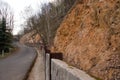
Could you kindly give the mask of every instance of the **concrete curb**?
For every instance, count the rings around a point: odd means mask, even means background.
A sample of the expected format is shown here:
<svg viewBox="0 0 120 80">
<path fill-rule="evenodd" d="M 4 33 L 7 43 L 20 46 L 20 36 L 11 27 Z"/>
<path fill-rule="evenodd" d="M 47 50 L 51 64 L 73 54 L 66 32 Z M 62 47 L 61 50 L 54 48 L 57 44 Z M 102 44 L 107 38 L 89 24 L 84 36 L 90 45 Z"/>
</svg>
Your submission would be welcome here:
<svg viewBox="0 0 120 80">
<path fill-rule="evenodd" d="M 36 62 L 38 55 L 38 53 L 36 49 L 35 49 L 37 54 L 36 55 L 35 59 L 32 61 L 31 65 L 26 74 L 23 80 L 27 80 L 32 69 Z"/>
<path fill-rule="evenodd" d="M 34 65 L 31 71 L 27 80 L 45 80 L 45 65 L 42 53 L 43 52 L 39 49 L 37 49 L 38 53 L 38 56 Z"/>
</svg>

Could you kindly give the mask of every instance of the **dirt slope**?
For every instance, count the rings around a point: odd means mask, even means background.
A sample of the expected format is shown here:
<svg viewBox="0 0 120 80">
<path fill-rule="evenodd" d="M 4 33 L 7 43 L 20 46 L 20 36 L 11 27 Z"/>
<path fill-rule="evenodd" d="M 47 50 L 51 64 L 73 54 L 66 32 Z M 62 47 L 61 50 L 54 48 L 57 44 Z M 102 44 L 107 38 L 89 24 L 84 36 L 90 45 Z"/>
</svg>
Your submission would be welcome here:
<svg viewBox="0 0 120 80">
<path fill-rule="evenodd" d="M 21 37 L 20 42 L 21 43 L 26 44 L 30 44 L 39 43 L 39 42 L 41 39 L 39 35 L 40 34 L 38 34 L 34 31 L 29 31 L 31 32 L 27 33 Z"/>
<path fill-rule="evenodd" d="M 62 52 L 64 56 L 64 60 L 70 64 L 84 70 L 93 76 L 101 78 L 103 80 L 120 80 L 120 0 L 78 0 L 76 3 L 65 18 L 57 32 L 54 42 L 54 46 L 52 49 L 52 51 L 57 52 Z"/>
</svg>

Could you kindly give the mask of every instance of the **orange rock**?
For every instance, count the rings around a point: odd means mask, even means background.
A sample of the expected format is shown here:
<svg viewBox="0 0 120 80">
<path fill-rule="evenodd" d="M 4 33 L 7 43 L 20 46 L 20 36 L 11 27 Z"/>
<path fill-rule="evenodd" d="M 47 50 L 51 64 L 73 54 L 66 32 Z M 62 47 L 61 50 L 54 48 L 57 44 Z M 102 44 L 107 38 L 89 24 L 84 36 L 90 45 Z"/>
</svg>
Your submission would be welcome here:
<svg viewBox="0 0 120 80">
<path fill-rule="evenodd" d="M 56 38 L 55 36 L 54 42 L 54 46 L 52 49 L 53 52 L 62 52 L 64 56 L 64 60 L 70 64 L 86 71 L 93 76 L 98 77 L 104 80 L 119 80 L 120 78 L 120 1 L 118 0 L 83 0 L 83 3 L 79 2 L 77 2 L 66 16 L 60 27 L 57 31 Z"/>
<path fill-rule="evenodd" d="M 30 44 L 39 43 L 39 42 L 41 39 L 39 34 L 35 34 L 35 31 L 32 31 L 26 34 L 20 39 L 20 43 L 26 44 Z"/>
</svg>

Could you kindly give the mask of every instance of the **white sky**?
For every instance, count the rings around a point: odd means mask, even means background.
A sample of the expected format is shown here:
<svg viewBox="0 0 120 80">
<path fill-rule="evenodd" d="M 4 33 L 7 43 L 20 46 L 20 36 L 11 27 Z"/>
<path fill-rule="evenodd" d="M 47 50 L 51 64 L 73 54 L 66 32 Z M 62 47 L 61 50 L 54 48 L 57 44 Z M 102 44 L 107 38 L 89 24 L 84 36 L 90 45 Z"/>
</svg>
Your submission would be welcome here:
<svg viewBox="0 0 120 80">
<path fill-rule="evenodd" d="M 12 9 L 13 7 L 14 14 L 14 18 L 15 22 L 14 23 L 14 28 L 13 33 L 14 35 L 18 33 L 22 28 L 22 26 L 20 26 L 23 22 L 24 21 L 22 17 L 23 13 L 21 12 L 24 12 L 25 8 L 26 7 L 31 6 L 32 7 L 34 11 L 38 10 L 38 4 L 42 3 L 43 4 L 54 0 L 1 0 L 7 2 L 11 7 Z"/>
</svg>

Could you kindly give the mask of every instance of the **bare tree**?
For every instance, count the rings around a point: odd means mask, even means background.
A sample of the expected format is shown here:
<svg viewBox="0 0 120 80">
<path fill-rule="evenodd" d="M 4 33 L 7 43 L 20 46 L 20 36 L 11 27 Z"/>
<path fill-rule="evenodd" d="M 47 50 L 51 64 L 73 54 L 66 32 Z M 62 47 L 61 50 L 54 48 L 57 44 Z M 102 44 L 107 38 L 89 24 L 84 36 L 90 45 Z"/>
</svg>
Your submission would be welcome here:
<svg viewBox="0 0 120 80">
<path fill-rule="evenodd" d="M 2 20 L 3 16 L 6 20 L 7 24 L 6 23 L 7 26 L 7 28 L 11 33 L 14 27 L 14 17 L 13 12 L 11 8 L 7 3 L 0 1 L 0 20 Z"/>
<path fill-rule="evenodd" d="M 37 33 L 39 33 L 45 45 L 47 45 L 49 47 L 53 44 L 53 40 L 55 36 L 57 30 L 64 17 L 67 13 L 71 6 L 74 4 L 75 0 L 60 0 L 56 1 L 56 3 L 51 3 L 42 5 L 42 9 L 41 7 L 40 12 L 37 13 L 37 15 L 33 15 L 27 19 L 27 27 L 31 27 L 31 29 L 36 30 Z M 65 3 L 68 1 L 69 1 L 69 3 Z"/>
</svg>

